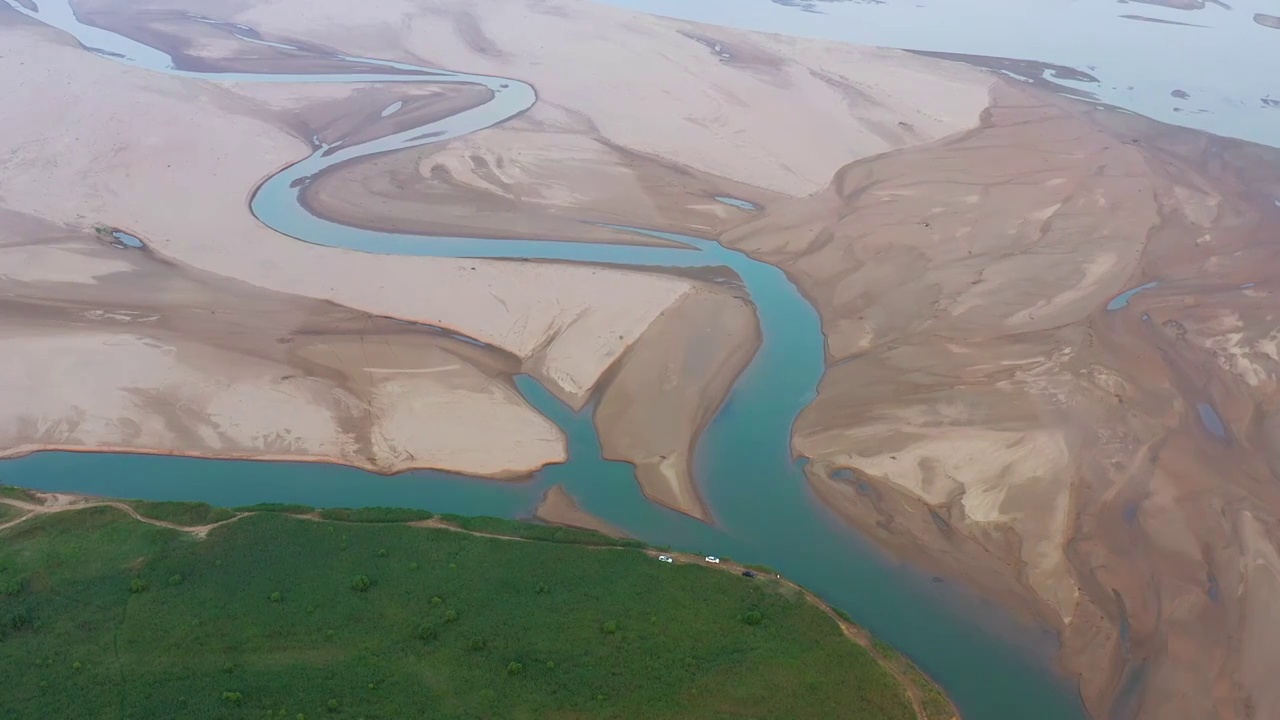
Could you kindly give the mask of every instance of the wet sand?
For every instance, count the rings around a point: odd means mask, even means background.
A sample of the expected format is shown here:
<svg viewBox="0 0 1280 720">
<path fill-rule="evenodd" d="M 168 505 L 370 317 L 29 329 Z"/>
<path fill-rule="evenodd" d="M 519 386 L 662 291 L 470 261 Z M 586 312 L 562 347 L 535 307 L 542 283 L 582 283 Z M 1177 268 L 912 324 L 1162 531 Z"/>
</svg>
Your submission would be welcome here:
<svg viewBox="0 0 1280 720">
<path fill-rule="evenodd" d="M 1280 224 L 1280 151 L 1179 129 L 1002 81 L 979 130 L 848 165 L 817 195 L 776 205 L 721 239 L 785 268 L 819 310 L 828 339 L 828 368 L 815 401 L 797 421 L 793 446 L 812 461 L 808 474 L 815 492 L 840 515 L 908 560 L 976 584 L 987 595 L 1060 630 L 1064 668 L 1080 677 L 1085 701 L 1098 718 L 1132 709 L 1140 718 L 1269 717 L 1280 713 L 1272 686 L 1257 669 L 1277 663 L 1275 558 L 1280 522 L 1277 340 L 1274 276 L 1280 252 L 1272 241 Z M 1124 290 L 1159 280 L 1116 311 L 1105 307 Z"/>
<path fill-rule="evenodd" d="M 627 535 L 610 524 L 581 509 L 571 495 L 561 485 L 555 485 L 547 491 L 534 513 L 535 518 L 551 524 L 559 525 L 595 531 L 613 537 L 623 538 Z"/>
</svg>

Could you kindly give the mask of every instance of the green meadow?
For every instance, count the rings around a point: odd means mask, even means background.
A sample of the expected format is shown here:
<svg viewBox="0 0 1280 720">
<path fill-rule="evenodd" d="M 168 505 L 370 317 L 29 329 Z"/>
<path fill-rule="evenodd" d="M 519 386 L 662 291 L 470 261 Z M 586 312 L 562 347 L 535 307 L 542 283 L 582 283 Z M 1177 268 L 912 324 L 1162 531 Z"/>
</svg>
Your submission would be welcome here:
<svg viewBox="0 0 1280 720">
<path fill-rule="evenodd" d="M 825 612 L 782 583 L 695 565 L 660 563 L 640 549 L 590 533 L 492 519 L 448 518 L 474 532 L 521 537 L 519 541 L 403 524 L 430 514 L 383 509 L 326 512 L 331 521 L 263 511 L 215 528 L 205 538 L 136 521 L 115 508 L 97 507 L 38 516 L 0 532 L 0 717 L 8 719 L 71 717 L 82 719 L 395 718 L 620 718 L 725 718 L 903 720 L 915 717 L 897 681 L 867 650 L 846 638 Z M 139 513 L 179 524 L 200 525 L 226 518 L 225 511 L 187 504 L 143 504 Z"/>
</svg>

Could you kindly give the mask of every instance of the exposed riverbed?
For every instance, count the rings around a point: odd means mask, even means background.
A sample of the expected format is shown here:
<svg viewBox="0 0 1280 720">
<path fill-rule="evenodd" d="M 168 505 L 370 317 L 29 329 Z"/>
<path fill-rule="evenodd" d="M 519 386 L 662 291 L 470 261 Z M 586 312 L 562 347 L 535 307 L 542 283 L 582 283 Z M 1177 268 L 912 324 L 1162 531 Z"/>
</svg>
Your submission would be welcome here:
<svg viewBox="0 0 1280 720">
<path fill-rule="evenodd" d="M 946 687 L 968 719 L 1076 718 L 1084 715 L 1072 687 L 1050 671 L 1051 638 L 1014 623 L 958 588 L 896 565 L 837 521 L 814 499 L 790 450 L 791 427 L 797 415 L 812 399 L 823 370 L 824 342 L 817 314 L 781 270 L 705 239 L 631 228 L 625 230 L 671 241 L 675 248 L 528 240 L 435 237 L 354 229 L 308 214 L 298 202 L 299 190 L 320 172 L 351 159 L 455 138 L 496 125 L 530 108 L 537 100 L 533 87 L 515 79 L 471 75 L 367 58 L 334 57 L 363 70 L 346 74 L 217 73 L 184 69 L 164 52 L 78 21 L 67 0 L 42 1 L 37 12 L 9 0 L 20 12 L 71 34 L 90 50 L 126 63 L 184 77 L 245 82 L 408 82 L 477 84 L 493 91 L 489 103 L 367 143 L 315 147 L 313 154 L 266 180 L 253 196 L 252 211 L 263 223 L 284 234 L 309 243 L 373 253 L 459 257 L 521 258 L 661 267 L 729 267 L 740 277 L 758 312 L 763 344 L 699 442 L 695 470 L 715 527 L 648 503 L 637 488 L 630 465 L 602 460 L 591 407 L 573 413 L 533 380 L 522 376 L 517 384 L 528 401 L 563 429 L 569 440 L 570 462 L 545 469 L 533 482 L 513 485 L 426 471 L 387 478 L 340 467 L 312 464 L 258 463 L 110 454 L 43 453 L 0 464 L 0 483 L 126 497 L 204 500 L 225 505 L 284 500 L 325 506 L 382 505 L 426 507 L 437 511 L 522 517 L 530 514 L 548 487 L 562 484 L 585 510 L 644 540 L 771 565 L 815 591 L 909 655 Z M 248 27 L 235 32 L 245 41 L 256 41 Z"/>
</svg>

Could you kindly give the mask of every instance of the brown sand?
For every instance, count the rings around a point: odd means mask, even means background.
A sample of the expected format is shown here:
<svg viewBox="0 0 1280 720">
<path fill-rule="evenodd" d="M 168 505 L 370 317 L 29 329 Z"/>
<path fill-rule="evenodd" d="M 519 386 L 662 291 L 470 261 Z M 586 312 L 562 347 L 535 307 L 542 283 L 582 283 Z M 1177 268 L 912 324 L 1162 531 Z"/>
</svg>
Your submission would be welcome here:
<svg viewBox="0 0 1280 720">
<path fill-rule="evenodd" d="M 979 130 L 847 166 L 821 194 L 775 206 L 722 239 L 786 268 L 821 313 L 831 356 L 817 399 L 796 422 L 794 447 L 814 460 L 808 472 L 815 491 L 849 521 L 907 557 L 955 575 L 1062 630 L 1064 666 L 1080 676 L 1087 706 L 1099 717 L 1133 709 L 1140 718 L 1280 717 L 1280 697 L 1264 677 L 1277 658 L 1276 576 L 1280 522 L 1279 320 L 1272 281 L 1280 254 L 1273 241 L 1280 219 L 1280 152 L 1051 97 L 1027 87 L 1001 84 Z M 1103 308 L 1117 293 L 1156 278 L 1162 283 L 1113 313 Z M 1199 418 L 1198 403 L 1212 403 L 1227 429 L 1221 439 Z M 1119 696 L 1131 673 L 1145 673 L 1133 696 Z"/>
<path fill-rule="evenodd" d="M 560 485 L 555 485 L 548 490 L 536 509 L 534 514 L 537 519 L 553 524 L 595 531 L 613 537 L 623 538 L 628 536 L 612 525 L 581 509 L 571 495 Z"/>
<path fill-rule="evenodd" d="M 653 501 L 700 519 L 710 520 L 710 514 L 698 494 L 692 472 L 693 444 L 761 343 L 759 328 L 751 303 L 721 293 L 704 289 L 693 292 L 664 312 L 628 352 L 605 387 L 595 414 L 605 458 L 632 462 L 643 491 Z"/>
</svg>

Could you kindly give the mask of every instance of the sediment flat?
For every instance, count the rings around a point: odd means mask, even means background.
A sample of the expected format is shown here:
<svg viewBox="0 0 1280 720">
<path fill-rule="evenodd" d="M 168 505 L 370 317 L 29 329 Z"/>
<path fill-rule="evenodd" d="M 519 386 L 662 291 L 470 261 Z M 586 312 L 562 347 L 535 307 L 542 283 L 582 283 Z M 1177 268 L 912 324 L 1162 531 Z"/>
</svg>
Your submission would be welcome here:
<svg viewBox="0 0 1280 720">
<path fill-rule="evenodd" d="M 758 218 L 723 235 L 721 240 L 783 267 L 818 308 L 828 340 L 828 367 L 816 399 L 795 423 L 794 448 L 812 461 L 807 473 L 816 493 L 845 519 L 913 562 L 960 577 L 1061 632 L 1063 665 L 1080 678 L 1084 699 L 1095 717 L 1133 710 L 1140 718 L 1244 717 L 1277 715 L 1280 699 L 1255 668 L 1274 665 L 1280 639 L 1257 609 L 1274 594 L 1280 515 L 1276 412 L 1280 373 L 1274 300 L 1280 152 L 1171 126 L 1001 81 L 978 130 L 847 165 L 820 194 L 768 207 Z M 1118 294 L 1156 283 L 1109 310 Z"/>
</svg>

